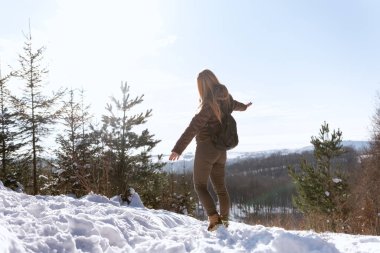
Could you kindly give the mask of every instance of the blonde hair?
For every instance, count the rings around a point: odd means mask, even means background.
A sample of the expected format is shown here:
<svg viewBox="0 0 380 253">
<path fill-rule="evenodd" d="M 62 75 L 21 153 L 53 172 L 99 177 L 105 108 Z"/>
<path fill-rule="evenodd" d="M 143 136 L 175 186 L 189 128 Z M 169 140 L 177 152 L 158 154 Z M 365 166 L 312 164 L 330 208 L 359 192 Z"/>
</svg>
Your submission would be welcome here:
<svg viewBox="0 0 380 253">
<path fill-rule="evenodd" d="M 228 102 L 229 95 L 228 91 L 225 86 L 221 84 L 213 72 L 207 69 L 200 72 L 197 79 L 198 89 L 200 97 L 200 107 L 203 107 L 207 103 L 211 108 L 218 120 L 221 122 L 222 112 L 218 100 L 227 100 Z M 223 92 L 219 92 L 218 94 L 215 94 L 215 88 L 218 84 L 223 88 Z"/>
</svg>

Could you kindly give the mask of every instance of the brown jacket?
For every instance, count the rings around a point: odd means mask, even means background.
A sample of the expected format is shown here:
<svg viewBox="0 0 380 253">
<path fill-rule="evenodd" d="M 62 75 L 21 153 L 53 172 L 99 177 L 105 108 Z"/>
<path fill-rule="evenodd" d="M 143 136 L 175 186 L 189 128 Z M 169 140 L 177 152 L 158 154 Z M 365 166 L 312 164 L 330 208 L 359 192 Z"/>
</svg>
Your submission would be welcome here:
<svg viewBox="0 0 380 253">
<path fill-rule="evenodd" d="M 213 126 L 217 125 L 219 121 L 209 105 L 205 104 L 201 109 L 200 112 L 193 117 L 189 125 L 181 136 L 172 150 L 174 152 L 180 155 L 190 143 L 195 136 L 196 136 L 197 141 L 205 140 L 209 137 L 208 126 Z M 248 108 L 246 105 L 233 99 L 231 95 L 230 99 L 232 106 L 232 111 L 244 111 Z"/>
</svg>

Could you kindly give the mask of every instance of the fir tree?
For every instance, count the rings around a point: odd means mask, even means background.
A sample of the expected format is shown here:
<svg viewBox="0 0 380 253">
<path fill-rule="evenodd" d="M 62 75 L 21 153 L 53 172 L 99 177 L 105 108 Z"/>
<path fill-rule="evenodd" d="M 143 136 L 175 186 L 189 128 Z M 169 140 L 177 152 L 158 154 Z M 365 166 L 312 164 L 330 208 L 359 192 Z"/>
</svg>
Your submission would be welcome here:
<svg viewBox="0 0 380 253">
<path fill-rule="evenodd" d="M 155 137 L 146 129 L 139 133 L 134 132 L 134 127 L 143 125 L 151 115 L 152 110 L 147 110 L 146 112 L 133 115 L 128 114 L 131 109 L 137 105 L 143 102 L 143 95 L 131 99 L 127 83 L 122 83 L 121 88 L 122 96 L 121 100 L 111 97 L 112 104 L 107 104 L 106 109 L 109 115 L 103 115 L 103 122 L 104 140 L 109 151 L 109 156 L 112 156 L 112 184 L 114 188 L 112 190 L 114 194 L 124 193 L 130 187 L 137 189 L 145 204 L 147 205 L 147 199 L 152 199 L 159 194 L 160 180 L 161 176 L 159 171 L 163 164 L 159 162 L 152 162 L 151 151 L 159 141 L 152 139 Z"/>
<path fill-rule="evenodd" d="M 80 121 L 79 119 L 80 125 L 80 140 L 78 144 L 78 149 L 79 157 L 79 166 L 82 168 L 88 168 L 90 165 L 92 155 L 93 151 L 91 148 L 92 143 L 91 142 L 90 121 L 92 117 L 89 112 L 90 105 L 85 105 L 84 100 L 85 102 L 84 96 L 84 92 L 83 88 L 80 92 Z"/>
<path fill-rule="evenodd" d="M 19 54 L 20 69 L 15 72 L 15 75 L 25 82 L 21 97 L 12 96 L 12 100 L 18 113 L 20 124 L 20 131 L 23 135 L 23 144 L 26 144 L 27 149 L 25 153 L 25 160 L 32 163 L 33 194 L 37 194 L 39 190 L 38 183 L 38 161 L 42 153 L 45 149 L 41 142 L 43 138 L 49 135 L 52 125 L 59 116 L 60 110 L 56 108 L 58 99 L 62 97 L 64 91 L 59 91 L 50 97 L 44 96 L 42 93 L 45 87 L 44 82 L 45 75 L 49 72 L 46 68 L 41 66 L 43 55 L 45 48 L 42 47 L 34 51 L 32 44 L 32 38 L 30 31 L 29 35 L 25 35 L 26 39 L 23 50 L 23 54 Z"/>
<path fill-rule="evenodd" d="M 59 147 L 57 151 L 58 163 L 58 173 L 57 187 L 61 193 L 69 193 L 81 196 L 89 192 L 88 185 L 88 175 L 90 159 L 89 158 L 89 147 L 88 134 L 86 131 L 86 125 L 89 119 L 88 107 L 85 107 L 83 101 L 83 90 L 81 97 L 82 101 L 78 103 L 75 99 L 75 90 L 69 90 L 69 100 L 64 102 L 64 108 L 62 112 L 62 123 L 64 127 L 64 133 L 58 135 L 57 140 Z"/>
<path fill-rule="evenodd" d="M 105 126 L 99 126 L 99 124 L 90 124 L 89 128 L 90 130 L 89 134 L 90 156 L 90 165 L 91 187 L 92 191 L 101 194 L 111 197 L 112 195 L 110 177 L 110 173 L 112 165 L 113 157 L 112 152 L 110 152 L 106 146 L 106 133 L 103 128 Z"/>
<path fill-rule="evenodd" d="M 337 158 L 344 153 L 342 145 L 342 133 L 340 130 L 330 133 L 329 125 L 325 122 L 322 126 L 318 137 L 312 137 L 311 142 L 314 147 L 314 151 L 315 163 L 308 163 L 306 160 L 302 161 L 299 172 L 294 167 L 289 167 L 289 173 L 295 184 L 298 195 L 293 198 L 295 206 L 301 210 L 314 228 L 325 228 L 334 230 L 345 230 L 348 211 L 346 205 L 348 194 L 348 186 L 346 177 L 342 173 L 338 163 Z"/>
<path fill-rule="evenodd" d="M 10 92 L 7 87 L 7 83 L 12 74 L 5 75 L 3 78 L 1 71 L 1 65 L 0 67 L 0 125 L 1 129 L 0 136 L 1 167 L 0 174 L 0 179 L 4 181 L 7 179 L 7 181 L 12 181 L 17 180 L 16 176 L 11 174 L 10 170 L 17 157 L 17 150 L 22 146 L 17 143 L 17 139 L 18 133 L 17 129 L 16 112 L 12 108 L 10 101 Z"/>
</svg>

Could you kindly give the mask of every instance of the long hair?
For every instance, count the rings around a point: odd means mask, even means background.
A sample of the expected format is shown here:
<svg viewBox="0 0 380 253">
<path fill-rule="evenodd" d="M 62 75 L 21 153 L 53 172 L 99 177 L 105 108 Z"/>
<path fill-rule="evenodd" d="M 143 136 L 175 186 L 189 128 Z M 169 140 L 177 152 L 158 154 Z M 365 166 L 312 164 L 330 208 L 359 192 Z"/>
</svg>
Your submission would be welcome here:
<svg viewBox="0 0 380 253">
<path fill-rule="evenodd" d="M 211 108 L 218 120 L 221 122 L 222 114 L 219 102 L 217 101 L 224 100 L 228 101 L 229 95 L 227 88 L 221 84 L 213 72 L 207 69 L 200 72 L 197 79 L 198 89 L 200 97 L 200 107 L 202 107 L 207 103 Z"/>
</svg>

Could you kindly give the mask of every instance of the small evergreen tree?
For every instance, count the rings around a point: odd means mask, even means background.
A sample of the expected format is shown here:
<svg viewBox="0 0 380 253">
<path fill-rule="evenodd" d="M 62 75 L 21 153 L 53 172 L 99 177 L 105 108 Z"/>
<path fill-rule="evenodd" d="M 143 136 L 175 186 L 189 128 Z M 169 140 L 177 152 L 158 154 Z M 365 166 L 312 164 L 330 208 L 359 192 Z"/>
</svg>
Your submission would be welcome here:
<svg viewBox="0 0 380 253">
<path fill-rule="evenodd" d="M 154 207 L 156 204 L 151 201 L 161 192 L 159 180 L 161 178 L 160 171 L 163 165 L 158 158 L 158 162 L 153 162 L 150 154 L 152 150 L 160 141 L 153 139 L 155 135 L 151 135 L 147 129 L 143 130 L 140 134 L 133 131 L 134 127 L 143 125 L 151 115 L 151 110 L 147 110 L 146 112 L 128 116 L 128 112 L 137 105 L 143 102 L 143 95 L 131 99 L 127 83 L 122 83 L 121 88 L 122 96 L 121 100 L 111 97 L 112 104 L 107 104 L 106 109 L 109 115 L 103 115 L 103 120 L 104 141 L 108 149 L 108 154 L 111 158 L 112 178 L 112 193 L 117 194 L 124 193 L 131 187 L 137 190 L 142 198 L 145 205 Z M 115 112 L 113 105 L 115 106 Z"/>
<path fill-rule="evenodd" d="M 64 134 L 58 134 L 57 141 L 59 148 L 57 151 L 58 165 L 57 175 L 58 175 L 56 188 L 60 189 L 61 193 L 69 194 L 74 194 L 77 196 L 82 196 L 90 191 L 87 186 L 89 178 L 89 165 L 90 161 L 89 156 L 89 146 L 88 135 L 86 132 L 86 123 L 89 119 L 88 107 L 85 107 L 83 103 L 83 90 L 82 93 L 82 102 L 77 102 L 75 98 L 75 91 L 71 89 L 69 92 L 69 100 L 64 102 L 64 108 L 62 113 L 62 117 L 64 129 Z"/>
<path fill-rule="evenodd" d="M 84 92 L 83 88 L 80 92 L 80 114 L 79 112 L 80 118 L 80 141 L 78 144 L 78 150 L 79 166 L 82 168 L 88 168 L 90 167 L 91 159 L 93 152 L 91 148 L 91 138 L 90 125 L 90 121 L 92 117 L 89 112 L 90 105 L 85 105 L 84 100 L 85 102 L 84 96 Z"/>
<path fill-rule="evenodd" d="M 1 65 L 0 67 L 0 129 L 0 145 L 1 161 L 0 180 L 6 183 L 8 181 L 17 181 L 16 175 L 12 175 L 11 168 L 12 170 L 14 164 L 17 157 L 17 152 L 21 145 L 17 143 L 18 132 L 17 129 L 16 112 L 12 108 L 10 101 L 10 97 L 11 97 L 9 89 L 7 87 L 7 82 L 11 76 L 11 73 L 3 77 L 1 71 Z"/>
<path fill-rule="evenodd" d="M 90 148 L 90 178 L 91 176 L 90 182 L 92 191 L 96 193 L 101 194 L 108 196 L 112 196 L 111 185 L 111 181 L 110 176 L 113 157 L 112 153 L 108 150 L 105 142 L 106 138 L 106 134 L 103 128 L 104 127 L 97 124 L 91 124 L 90 126 L 89 139 L 88 137 Z"/>
<path fill-rule="evenodd" d="M 42 139 L 50 133 L 50 128 L 59 116 L 60 110 L 55 108 L 57 102 L 62 96 L 64 92 L 60 91 L 54 94 L 50 97 L 47 97 L 42 94 L 44 87 L 43 81 L 45 76 L 48 72 L 47 69 L 41 66 L 43 58 L 44 46 L 34 51 L 33 49 L 31 31 L 29 35 L 25 35 L 26 39 L 23 50 L 23 54 L 19 54 L 20 69 L 14 74 L 26 83 L 21 97 L 12 96 L 12 101 L 18 114 L 20 124 L 19 128 L 23 136 L 23 143 L 27 148 L 24 153 L 25 159 L 27 163 L 31 162 L 32 166 L 33 194 L 37 194 L 39 190 L 38 183 L 38 163 L 45 148 L 41 143 Z"/>
<path fill-rule="evenodd" d="M 346 176 L 342 173 L 336 158 L 344 153 L 342 145 L 342 133 L 340 130 L 330 133 L 329 125 L 325 122 L 322 126 L 318 137 L 312 137 L 311 142 L 314 147 L 314 151 L 315 163 L 308 163 L 306 160 L 302 161 L 299 172 L 294 167 L 289 167 L 289 173 L 295 184 L 298 195 L 293 197 L 294 205 L 304 213 L 310 224 L 314 228 L 330 229 L 334 231 L 346 229 L 347 213 L 348 184 Z"/>
</svg>

